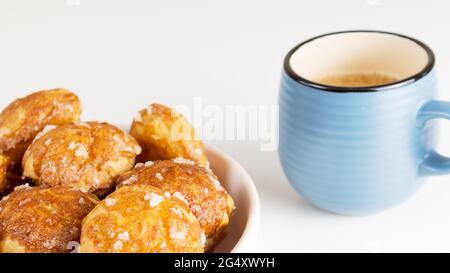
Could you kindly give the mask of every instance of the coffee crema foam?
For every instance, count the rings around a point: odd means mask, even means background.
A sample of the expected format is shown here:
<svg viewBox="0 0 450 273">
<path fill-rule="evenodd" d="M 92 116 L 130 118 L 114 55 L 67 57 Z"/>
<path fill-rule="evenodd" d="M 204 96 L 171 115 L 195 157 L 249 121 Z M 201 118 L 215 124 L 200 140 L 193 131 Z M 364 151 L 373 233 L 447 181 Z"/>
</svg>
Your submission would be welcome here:
<svg viewBox="0 0 450 273">
<path fill-rule="evenodd" d="M 315 80 L 315 82 L 326 85 L 342 87 L 366 87 L 382 85 L 389 84 L 398 81 L 399 79 L 395 77 L 388 75 L 377 73 L 362 73 L 356 74 L 349 74 L 329 75 Z"/>
</svg>

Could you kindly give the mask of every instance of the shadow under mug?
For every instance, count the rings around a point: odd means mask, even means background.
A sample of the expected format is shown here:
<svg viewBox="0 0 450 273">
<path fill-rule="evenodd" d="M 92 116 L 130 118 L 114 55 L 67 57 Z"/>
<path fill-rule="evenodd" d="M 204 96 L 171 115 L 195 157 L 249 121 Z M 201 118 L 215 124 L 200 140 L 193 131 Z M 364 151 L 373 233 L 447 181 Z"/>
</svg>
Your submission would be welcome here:
<svg viewBox="0 0 450 273">
<path fill-rule="evenodd" d="M 315 37 L 297 46 L 287 54 L 284 64 L 279 99 L 280 110 L 279 131 L 280 135 L 279 156 L 285 173 L 293 187 L 308 201 L 319 208 L 344 215 L 364 215 L 374 213 L 398 204 L 413 194 L 419 187 L 427 176 L 450 173 L 450 159 L 440 155 L 434 149 L 436 142 L 436 125 L 434 120 L 439 118 L 450 119 L 450 103 L 436 100 L 437 86 L 434 64 L 434 55 L 430 48 L 416 39 L 393 33 L 377 31 L 344 31 Z M 318 83 L 315 79 L 336 73 L 352 73 L 357 72 L 382 73 L 396 76 L 399 80 L 388 84 L 365 87 L 332 86 Z"/>
</svg>

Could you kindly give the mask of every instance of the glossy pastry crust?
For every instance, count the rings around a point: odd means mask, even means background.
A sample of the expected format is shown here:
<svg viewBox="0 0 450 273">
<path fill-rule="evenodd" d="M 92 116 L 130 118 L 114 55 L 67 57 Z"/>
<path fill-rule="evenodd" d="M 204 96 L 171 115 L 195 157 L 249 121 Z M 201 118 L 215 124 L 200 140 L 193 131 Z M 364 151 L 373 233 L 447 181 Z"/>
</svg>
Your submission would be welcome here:
<svg viewBox="0 0 450 273">
<path fill-rule="evenodd" d="M 1 193 L 7 188 L 8 184 L 8 175 L 9 163 L 9 159 L 5 156 L 0 154 L 0 193 Z"/>
<path fill-rule="evenodd" d="M 144 162 L 152 160 L 157 160 L 172 159 L 177 157 L 181 157 L 192 160 L 201 166 L 208 167 L 209 165 L 205 152 L 203 143 L 197 136 L 194 129 L 186 119 L 172 109 L 166 106 L 155 103 L 145 109 L 141 110 L 135 118 L 130 129 L 130 134 L 135 137 L 143 149 L 143 153 L 138 158 L 138 162 Z"/>
<path fill-rule="evenodd" d="M 47 253 L 70 252 L 77 244 L 81 230 L 81 221 L 91 210 L 98 203 L 98 199 L 92 194 L 88 194 L 73 190 L 67 187 L 61 186 L 49 188 L 28 187 L 25 185 L 16 188 L 16 190 L 3 198 L 0 202 L 0 252 L 15 253 Z"/>
<path fill-rule="evenodd" d="M 183 202 L 174 197 L 167 197 L 157 188 L 142 183 L 118 189 L 104 200 L 83 220 L 80 244 L 80 252 L 111 253 L 157 253 L 166 252 L 170 253 L 203 252 L 205 239 L 197 219 Z"/>
<path fill-rule="evenodd" d="M 120 176 L 117 181 L 117 187 L 119 188 L 130 185 L 141 184 L 151 185 L 159 188 L 163 192 L 172 196 L 176 196 L 186 201 L 191 210 L 198 219 L 203 230 L 207 238 L 212 240 L 208 241 L 208 246 L 217 243 L 221 236 L 214 237 L 224 231 L 229 222 L 234 206 L 232 198 L 221 185 L 216 176 L 208 169 L 195 165 L 193 161 L 179 158 L 172 160 L 149 162 L 145 164 L 137 164 L 134 169 Z"/>
<path fill-rule="evenodd" d="M 81 105 L 78 97 L 73 93 L 64 89 L 53 89 L 51 90 L 46 90 L 33 93 L 25 97 L 17 99 L 5 108 L 0 114 L 0 152 L 10 158 L 11 162 L 11 167 L 20 167 L 23 154 L 34 138 L 47 125 L 59 125 L 77 121 L 79 120 L 81 112 Z"/>
<path fill-rule="evenodd" d="M 84 123 L 62 125 L 39 136 L 26 152 L 23 159 L 24 176 L 32 179 L 39 185 L 44 186 L 67 185 L 84 192 L 92 192 L 100 196 L 112 188 L 117 177 L 124 172 L 132 168 L 135 162 L 135 157 L 141 150 L 135 139 L 121 130 L 107 123 L 88 122 Z"/>
</svg>

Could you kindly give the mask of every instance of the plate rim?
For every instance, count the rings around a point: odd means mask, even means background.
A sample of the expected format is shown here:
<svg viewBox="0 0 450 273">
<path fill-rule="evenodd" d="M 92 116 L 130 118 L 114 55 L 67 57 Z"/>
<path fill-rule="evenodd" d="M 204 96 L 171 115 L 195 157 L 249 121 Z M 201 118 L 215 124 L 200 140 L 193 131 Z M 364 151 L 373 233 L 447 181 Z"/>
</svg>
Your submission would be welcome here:
<svg viewBox="0 0 450 273">
<path fill-rule="evenodd" d="M 211 145 L 204 145 L 208 153 L 212 153 L 217 155 L 233 165 L 239 172 L 243 175 L 245 183 L 244 185 L 250 196 L 251 200 L 249 203 L 249 211 L 248 216 L 244 230 L 236 244 L 233 247 L 229 253 L 235 253 L 250 252 L 248 248 L 254 248 L 253 243 L 255 245 L 258 234 L 258 229 L 260 221 L 260 198 L 254 181 L 247 171 L 232 157 L 221 149 Z"/>
</svg>

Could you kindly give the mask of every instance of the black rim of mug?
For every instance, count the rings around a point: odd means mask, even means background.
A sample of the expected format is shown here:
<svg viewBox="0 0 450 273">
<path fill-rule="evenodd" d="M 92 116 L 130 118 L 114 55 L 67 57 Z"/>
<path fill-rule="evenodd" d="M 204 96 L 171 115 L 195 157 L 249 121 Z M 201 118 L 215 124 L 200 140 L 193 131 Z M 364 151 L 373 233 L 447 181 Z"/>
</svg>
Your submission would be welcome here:
<svg viewBox="0 0 450 273">
<path fill-rule="evenodd" d="M 324 91 L 331 92 L 347 93 L 358 92 L 374 92 L 398 88 L 412 83 L 417 81 L 425 76 L 434 68 L 435 58 L 433 51 L 424 43 L 414 38 L 400 34 L 391 32 L 374 30 L 348 30 L 346 31 L 339 31 L 325 34 L 311 38 L 299 44 L 289 51 L 284 60 L 284 68 L 289 77 L 301 84 Z M 296 73 L 294 71 L 290 65 L 290 60 L 292 56 L 299 48 L 308 43 L 317 39 L 327 36 L 348 33 L 362 33 L 378 33 L 392 35 L 411 40 L 425 50 L 428 56 L 428 63 L 421 71 L 411 76 L 392 83 L 380 85 L 361 87 L 350 87 L 326 85 L 315 82 L 302 77 Z"/>
</svg>

